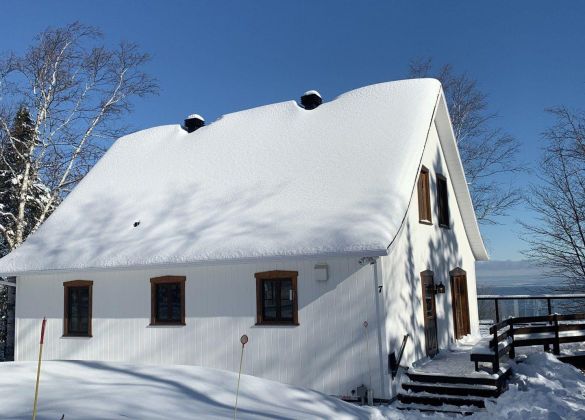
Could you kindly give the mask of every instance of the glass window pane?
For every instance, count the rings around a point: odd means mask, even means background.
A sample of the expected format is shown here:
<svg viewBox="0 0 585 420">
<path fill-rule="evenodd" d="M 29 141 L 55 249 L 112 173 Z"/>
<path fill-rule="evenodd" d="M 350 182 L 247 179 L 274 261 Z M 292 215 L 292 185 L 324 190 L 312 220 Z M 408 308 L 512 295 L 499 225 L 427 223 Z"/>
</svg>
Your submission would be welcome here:
<svg viewBox="0 0 585 420">
<path fill-rule="evenodd" d="M 89 287 L 68 287 L 68 333 L 73 334 L 89 334 Z"/>
<path fill-rule="evenodd" d="M 277 320 L 277 302 L 275 294 L 276 290 L 276 282 L 265 280 L 263 283 L 263 320 Z"/>
<path fill-rule="evenodd" d="M 280 280 L 280 305 L 281 319 L 283 320 L 292 321 L 293 308 L 292 293 L 292 280 Z"/>
<path fill-rule="evenodd" d="M 425 306 L 426 316 L 429 317 L 433 315 L 433 284 L 431 283 L 432 284 L 427 284 L 426 288 L 425 297 Z"/>
<path fill-rule="evenodd" d="M 156 286 L 156 319 L 162 321 L 169 321 L 169 311 L 167 295 L 167 289 L 166 284 L 160 284 Z"/>
<path fill-rule="evenodd" d="M 170 284 L 170 293 L 171 301 L 170 299 L 171 311 L 171 317 L 172 321 L 181 322 L 181 300 L 180 285 L 177 283 L 174 284 Z"/>
<path fill-rule="evenodd" d="M 156 291 L 155 298 L 156 296 L 155 308 L 156 312 L 155 316 L 157 321 L 168 322 L 178 322 L 182 321 L 181 312 L 182 307 L 181 302 L 181 287 L 179 283 L 164 283 L 156 285 Z"/>
</svg>

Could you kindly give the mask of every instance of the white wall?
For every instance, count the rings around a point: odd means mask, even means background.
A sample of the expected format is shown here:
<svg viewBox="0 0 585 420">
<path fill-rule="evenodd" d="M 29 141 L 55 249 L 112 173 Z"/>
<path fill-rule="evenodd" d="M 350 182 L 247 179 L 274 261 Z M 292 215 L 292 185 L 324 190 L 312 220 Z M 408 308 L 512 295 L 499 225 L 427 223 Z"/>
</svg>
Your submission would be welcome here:
<svg viewBox="0 0 585 420">
<path fill-rule="evenodd" d="M 436 128 L 433 124 L 423 156 L 422 163 L 430 172 L 431 202 L 433 225 L 419 224 L 417 189 L 414 189 L 411 204 L 402 230 L 390 249 L 389 256 L 381 258 L 381 266 L 385 307 L 387 314 L 385 329 L 387 351 L 398 351 L 404 334 L 410 333 L 402 364 L 411 363 L 425 357 L 424 326 L 420 272 L 432 269 L 436 285 L 441 282 L 446 286 L 446 293 L 436 296 L 438 338 L 440 348 L 445 348 L 453 341 L 454 331 L 449 272 L 456 267 L 464 269 L 467 274 L 471 330 L 472 334 L 479 334 L 479 326 L 476 295 L 475 262 L 465 231 L 439 141 Z M 441 174 L 448 179 L 448 196 L 450 215 L 450 229 L 439 228 L 436 187 L 436 174 Z"/>
<path fill-rule="evenodd" d="M 349 395 L 351 390 L 363 383 L 369 384 L 368 365 L 373 375 L 373 386 L 381 396 L 374 299 L 376 295 L 371 266 L 361 267 L 356 259 L 336 258 L 322 261 L 298 261 L 194 267 L 163 270 L 85 272 L 72 274 L 37 275 L 17 278 L 17 333 L 16 360 L 36 360 L 41 319 L 45 315 L 48 319 L 44 359 L 81 359 L 115 361 L 131 361 L 160 364 L 191 364 L 237 371 L 240 354 L 239 337 L 246 332 L 250 338 L 244 358 L 244 373 L 308 387 L 330 394 Z M 277 269 L 298 271 L 299 326 L 255 326 L 256 306 L 256 289 L 254 273 Z M 186 275 L 186 327 L 150 327 L 150 278 L 162 275 Z M 93 280 L 93 338 L 63 338 L 63 282 L 75 279 Z M 329 280 L 325 282 L 314 281 L 315 262 L 329 263 Z M 369 322 L 369 361 L 367 355 L 363 324 L 364 319 Z"/>
<path fill-rule="evenodd" d="M 440 348 L 445 348 L 453 339 L 453 331 L 449 271 L 456 267 L 464 269 L 467 275 L 472 333 L 478 333 L 478 323 L 474 258 L 467 240 L 436 130 L 433 125 L 422 161 L 430 171 L 433 226 L 418 223 L 418 203 L 415 189 L 403 228 L 390 248 L 390 255 L 379 260 L 379 281 L 384 287 L 379 295 L 375 284 L 372 265 L 361 267 L 356 258 L 333 258 L 322 260 L 298 260 L 214 266 L 199 266 L 162 270 L 110 271 L 28 276 L 17 279 L 17 333 L 16 360 L 36 360 L 40 319 L 48 317 L 47 339 L 44 356 L 48 359 L 78 359 L 200 365 L 235 371 L 239 368 L 240 334 L 247 333 L 250 338 L 245 357 L 244 373 L 312 388 L 329 394 L 347 395 L 360 384 L 369 384 L 370 376 L 377 396 L 389 396 L 390 377 L 387 373 L 387 354 L 398 350 L 404 334 L 411 334 L 402 363 L 410 363 L 425 357 L 420 272 L 429 269 L 435 273 L 435 283 L 443 282 L 447 289 L 445 294 L 437 296 L 438 335 Z M 255 326 L 256 306 L 255 272 L 275 270 L 298 270 L 299 327 Z M 150 278 L 163 275 L 186 275 L 186 327 L 150 327 Z M 93 338 L 61 338 L 63 325 L 63 282 L 77 279 L 93 280 Z M 450 229 L 439 228 L 436 200 L 436 173 L 442 173 L 449 181 Z M 323 283 L 314 281 L 313 266 L 323 262 L 329 263 L 330 279 Z M 376 298 L 383 325 L 379 335 L 376 321 Z M 362 324 L 365 319 L 369 324 L 368 353 Z"/>
</svg>

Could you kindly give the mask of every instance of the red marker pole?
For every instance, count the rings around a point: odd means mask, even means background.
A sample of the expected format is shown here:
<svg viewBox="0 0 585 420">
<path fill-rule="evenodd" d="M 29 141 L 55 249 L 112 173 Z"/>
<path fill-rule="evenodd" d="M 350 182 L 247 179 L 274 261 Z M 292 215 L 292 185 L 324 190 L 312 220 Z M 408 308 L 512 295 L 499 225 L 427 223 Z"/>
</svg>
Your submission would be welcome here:
<svg viewBox="0 0 585 420">
<path fill-rule="evenodd" d="M 40 345 L 39 350 L 39 354 L 36 378 L 35 392 L 33 410 L 32 420 L 36 420 L 37 410 L 38 395 L 40 376 L 41 363 L 42 357 L 42 353 L 44 341 L 44 337 L 46 325 L 46 318 L 43 318 L 41 330 Z"/>
<path fill-rule="evenodd" d="M 241 336 L 240 341 L 242 345 L 240 362 L 238 378 L 237 386 L 235 403 L 234 408 L 234 420 L 236 420 L 237 413 L 237 409 L 238 397 L 239 393 L 240 379 L 242 367 L 244 348 L 248 341 L 248 336 L 244 334 L 244 335 Z"/>
</svg>

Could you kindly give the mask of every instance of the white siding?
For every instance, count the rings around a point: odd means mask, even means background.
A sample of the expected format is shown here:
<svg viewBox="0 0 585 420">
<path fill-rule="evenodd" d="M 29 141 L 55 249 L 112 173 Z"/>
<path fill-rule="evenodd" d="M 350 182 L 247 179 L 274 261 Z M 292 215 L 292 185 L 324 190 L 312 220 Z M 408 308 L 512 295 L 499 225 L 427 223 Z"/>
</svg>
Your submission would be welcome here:
<svg viewBox="0 0 585 420">
<path fill-rule="evenodd" d="M 406 347 L 402 364 L 408 364 L 425 357 L 424 326 L 420 272 L 432 269 L 436 285 L 441 282 L 446 286 L 446 292 L 436 296 L 438 339 L 440 348 L 445 348 L 453 341 L 454 331 L 449 272 L 458 266 L 467 272 L 471 331 L 473 335 L 479 333 L 476 291 L 475 260 L 466 235 L 458 206 L 454 194 L 450 176 L 446 167 L 436 128 L 433 123 L 421 162 L 430 171 L 430 184 L 433 225 L 419 224 L 417 189 L 414 189 L 411 204 L 401 232 L 391 246 L 389 256 L 381 258 L 381 265 L 386 316 L 385 330 L 387 351 L 398 351 L 404 335 L 409 333 L 410 337 Z M 439 228 L 436 187 L 436 174 L 443 174 L 448 179 L 448 195 L 450 215 L 450 229 Z"/>
<path fill-rule="evenodd" d="M 391 383 L 387 370 L 387 353 L 398 350 L 404 334 L 410 334 L 403 363 L 410 363 L 425 357 L 420 272 L 429 269 L 435 273 L 435 283 L 443 282 L 447 293 L 437 296 L 438 335 L 440 348 L 445 348 L 453 340 L 453 323 L 449 271 L 458 266 L 467 272 L 471 324 L 472 332 L 478 334 L 478 323 L 474 258 L 467 238 L 434 124 L 421 162 L 430 170 L 433 226 L 419 224 L 416 188 L 402 229 L 390 248 L 390 255 L 380 258 L 378 272 L 383 289 L 379 294 L 374 282 L 373 265 L 361 267 L 356 258 L 332 258 L 321 260 L 288 260 L 258 263 L 126 271 L 97 271 L 69 274 L 33 275 L 17 278 L 17 335 L 16 360 L 36 360 L 40 319 L 46 315 L 48 322 L 45 354 L 46 359 L 80 359 L 139 362 L 161 364 L 191 364 L 235 371 L 238 367 L 241 334 L 246 333 L 250 338 L 244 360 L 244 373 L 311 388 L 330 394 L 347 395 L 360 384 L 368 385 L 371 375 L 376 396 L 389 396 Z M 298 271 L 299 327 L 255 326 L 256 302 L 254 273 L 276 269 Z M 186 275 L 186 327 L 150 327 L 150 278 L 163 275 Z M 63 338 L 63 282 L 76 279 L 93 280 L 93 338 Z M 447 176 L 451 224 L 449 229 L 439 228 L 436 200 L 436 173 Z M 314 264 L 324 262 L 329 265 L 329 281 L 320 283 L 314 280 Z M 369 324 L 368 353 L 362 323 L 366 320 Z M 381 327 L 378 331 L 376 308 L 380 311 Z"/>
<path fill-rule="evenodd" d="M 335 258 L 323 261 L 288 261 L 215 266 L 204 266 L 159 270 L 92 272 L 27 276 L 18 278 L 17 299 L 17 337 L 16 360 L 35 360 L 37 356 L 40 321 L 44 315 L 48 320 L 44 358 L 49 359 L 81 359 L 115 361 L 130 361 L 159 364 L 191 364 L 237 371 L 240 353 L 239 337 L 246 332 L 250 338 L 244 358 L 244 373 L 308 387 L 330 394 L 347 395 L 357 386 L 369 383 L 368 365 L 371 370 L 374 387 L 381 396 L 380 376 L 377 369 L 379 358 L 375 313 L 375 290 L 372 266 L 361 267 L 356 259 Z M 256 289 L 254 273 L 277 269 L 298 271 L 299 326 L 255 326 L 256 306 Z M 162 275 L 186 275 L 186 327 L 150 327 L 150 278 Z M 63 338 L 63 282 L 75 279 L 93 280 L 93 338 Z M 313 266 L 318 262 L 329 263 L 329 281 L 315 282 Z M 363 324 L 364 319 L 369 322 L 369 361 L 367 355 Z"/>
</svg>

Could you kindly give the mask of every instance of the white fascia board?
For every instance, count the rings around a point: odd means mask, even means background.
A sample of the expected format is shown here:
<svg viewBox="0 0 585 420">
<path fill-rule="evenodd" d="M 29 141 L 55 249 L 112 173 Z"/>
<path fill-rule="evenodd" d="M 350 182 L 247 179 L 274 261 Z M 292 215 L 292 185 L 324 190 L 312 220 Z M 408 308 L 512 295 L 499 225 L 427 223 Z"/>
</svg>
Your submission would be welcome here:
<svg viewBox="0 0 585 420">
<path fill-rule="evenodd" d="M 451 178 L 456 200 L 461 214 L 465 231 L 474 256 L 477 261 L 487 261 L 489 257 L 482 238 L 471 198 L 462 163 L 457 146 L 445 98 L 442 92 L 435 117 L 435 122 L 438 132 L 441 146 Z"/>
<path fill-rule="evenodd" d="M 216 260 L 205 260 L 181 263 L 174 263 L 134 265 L 103 267 L 78 267 L 57 269 L 37 270 L 4 273 L 0 272 L 0 276 L 9 277 L 27 275 L 37 275 L 57 273 L 73 273 L 81 271 L 123 271 L 149 269 L 159 269 L 178 268 L 198 266 L 214 266 L 257 263 L 262 262 L 272 262 L 290 260 L 318 260 L 338 258 L 348 258 L 379 257 L 388 255 L 388 249 L 378 249 L 376 250 L 368 250 L 343 253 L 338 252 L 334 253 L 325 253 L 306 255 L 286 255 L 266 257 L 254 257 L 234 259 Z M 14 285 L 14 283 L 9 283 L 9 285 Z"/>
</svg>

